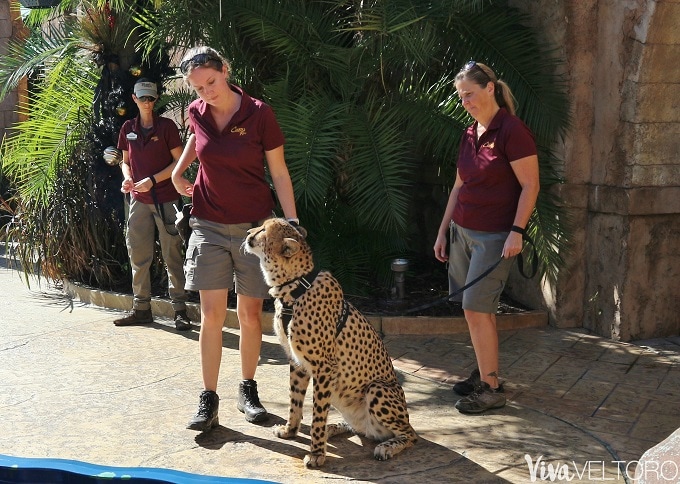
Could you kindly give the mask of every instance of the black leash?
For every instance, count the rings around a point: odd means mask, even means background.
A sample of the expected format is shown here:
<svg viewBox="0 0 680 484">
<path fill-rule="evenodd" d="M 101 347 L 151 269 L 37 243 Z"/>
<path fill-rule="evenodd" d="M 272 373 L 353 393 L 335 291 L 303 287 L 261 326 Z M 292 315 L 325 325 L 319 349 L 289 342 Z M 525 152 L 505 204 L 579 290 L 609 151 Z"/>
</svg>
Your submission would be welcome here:
<svg viewBox="0 0 680 484">
<path fill-rule="evenodd" d="M 406 314 L 423 310 L 449 301 L 456 296 L 480 281 L 493 271 L 500 263 L 503 259 L 502 257 L 477 277 L 473 280 L 456 291 L 434 301 L 420 306 L 403 311 Z"/>
<path fill-rule="evenodd" d="M 531 279 L 537 274 L 538 270 L 538 258 L 536 246 L 530 236 L 526 232 L 526 230 L 515 226 L 514 225 L 512 229 L 522 234 L 522 240 L 527 242 L 531 247 L 532 251 L 531 258 L 531 272 L 527 275 L 524 271 L 524 259 L 521 251 L 517 256 L 518 268 L 520 273 L 524 278 Z"/>
<path fill-rule="evenodd" d="M 163 204 L 159 203 L 156 192 L 156 182 L 155 177 L 151 176 L 150 178 L 152 182 L 151 194 L 153 199 L 154 205 L 160 217 L 166 232 L 167 233 L 172 236 L 176 236 L 179 233 L 177 229 L 175 229 L 176 234 L 168 230 L 167 225 L 169 225 L 173 222 L 168 223 L 166 218 Z M 182 203 L 181 196 L 177 203 Z"/>
<path fill-rule="evenodd" d="M 446 302 L 450 302 L 453 298 L 480 281 L 491 273 L 502 261 L 503 257 L 494 263 L 477 277 L 456 291 L 429 303 L 402 311 L 404 314 L 408 314 L 424 310 Z M 518 268 L 522 276 L 528 279 L 533 278 L 536 274 L 538 270 L 538 258 L 536 248 L 532 239 L 527 235 L 525 230 L 513 226 L 513 230 L 517 231 L 522 234 L 522 239 L 530 244 L 532 248 L 531 265 L 531 271 L 528 276 L 524 270 L 524 261 L 521 251 L 517 256 Z"/>
</svg>

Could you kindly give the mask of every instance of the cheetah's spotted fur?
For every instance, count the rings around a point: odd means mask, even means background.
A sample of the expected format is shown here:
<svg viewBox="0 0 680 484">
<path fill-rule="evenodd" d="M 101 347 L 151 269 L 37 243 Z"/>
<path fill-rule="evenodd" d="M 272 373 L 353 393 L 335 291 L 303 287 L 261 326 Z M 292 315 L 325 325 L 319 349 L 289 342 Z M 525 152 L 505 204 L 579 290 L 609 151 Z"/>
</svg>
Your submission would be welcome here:
<svg viewBox="0 0 680 484">
<path fill-rule="evenodd" d="M 276 333 L 290 360 L 290 404 L 287 424 L 275 428 L 275 434 L 283 439 L 296 437 L 302 417 L 302 407 L 309 380 L 313 377 L 313 414 L 310 452 L 303 461 L 307 467 L 319 467 L 325 462 L 327 438 L 346 432 L 356 432 L 382 442 L 374 449 L 374 457 L 379 460 L 386 460 L 414 444 L 418 438 L 410 423 L 404 392 L 398 381 L 390 358 L 378 334 L 364 316 L 352 306 L 344 328 L 336 335 L 336 327 L 343 304 L 343 291 L 337 280 L 328 271 L 321 271 L 306 291 L 296 299 L 292 293 L 300 283 L 299 278 L 311 272 L 314 267 L 311 249 L 305 240 L 306 232 L 304 228 L 291 225 L 283 219 L 269 219 L 261 226 L 250 230 L 244 244 L 245 250 L 258 256 L 276 308 L 274 326 Z M 331 404 L 341 413 L 345 421 L 340 424 L 326 424 Z M 293 307 L 292 318 L 285 329 L 282 314 L 283 305 Z"/>
</svg>

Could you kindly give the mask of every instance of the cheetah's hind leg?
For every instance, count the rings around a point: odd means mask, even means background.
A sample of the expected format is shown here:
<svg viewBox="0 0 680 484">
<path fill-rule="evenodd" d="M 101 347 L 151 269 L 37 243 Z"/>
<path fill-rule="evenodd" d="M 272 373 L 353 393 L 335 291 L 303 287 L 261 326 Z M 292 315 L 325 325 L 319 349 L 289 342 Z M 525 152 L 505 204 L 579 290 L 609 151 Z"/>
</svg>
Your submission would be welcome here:
<svg viewBox="0 0 680 484">
<path fill-rule="evenodd" d="M 411 434 L 397 436 L 390 439 L 377 445 L 374 450 L 374 458 L 381 461 L 388 460 L 398 453 L 413 445 L 418 440 L 415 431 Z"/>
<path fill-rule="evenodd" d="M 355 433 L 354 429 L 346 422 L 344 421 L 337 424 L 328 424 L 326 429 L 327 431 L 327 438 L 329 438 L 346 433 L 350 433 L 354 434 Z"/>
<path fill-rule="evenodd" d="M 402 387 L 397 383 L 374 382 L 368 387 L 366 399 L 369 403 L 369 414 L 380 423 L 383 427 L 391 432 L 393 437 L 386 440 L 375 447 L 374 452 L 375 459 L 383 461 L 391 458 L 395 455 L 415 444 L 418 439 L 417 434 L 410 424 L 405 396 Z"/>
</svg>

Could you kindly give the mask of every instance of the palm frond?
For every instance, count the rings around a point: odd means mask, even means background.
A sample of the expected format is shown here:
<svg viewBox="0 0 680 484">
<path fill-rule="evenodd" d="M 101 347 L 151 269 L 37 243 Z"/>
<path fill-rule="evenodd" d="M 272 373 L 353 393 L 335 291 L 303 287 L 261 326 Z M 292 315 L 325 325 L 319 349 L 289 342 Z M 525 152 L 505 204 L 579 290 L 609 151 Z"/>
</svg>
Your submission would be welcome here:
<svg viewBox="0 0 680 484">
<path fill-rule="evenodd" d="M 276 112 L 280 123 L 284 126 L 287 141 L 286 157 L 295 190 L 296 199 L 303 209 L 312 210 L 324 206 L 335 177 L 334 161 L 337 157 L 342 139 L 336 136 L 344 121 L 343 113 L 348 109 L 347 105 L 317 94 L 311 94 L 293 103 L 286 105 L 278 105 Z"/>
<path fill-rule="evenodd" d="M 348 181 L 345 186 L 354 211 L 359 219 L 369 226 L 385 232 L 403 232 L 407 225 L 406 215 L 408 210 L 409 200 L 408 191 L 404 189 L 410 184 L 413 163 L 405 154 L 407 150 L 407 142 L 403 139 L 400 119 L 397 111 L 388 111 L 378 110 L 368 116 L 363 110 L 357 110 L 349 115 L 346 130 L 351 140 L 345 166 L 341 167 L 340 177 L 346 176 Z"/>
<path fill-rule="evenodd" d="M 541 189 L 534 212 L 529 223 L 528 230 L 535 242 L 539 258 L 542 264 L 544 274 L 549 280 L 555 282 L 560 268 L 564 266 L 564 257 L 570 252 L 570 242 L 571 222 L 561 202 L 554 192 L 555 185 L 564 183 L 556 167 L 558 160 L 550 149 L 539 144 L 539 169 Z"/>
<path fill-rule="evenodd" d="M 45 202 L 53 186 L 57 161 L 64 152 L 69 132 L 77 126 L 84 111 L 90 110 L 96 78 L 91 71 L 83 70 L 83 66 L 76 58 L 70 57 L 56 63 L 45 80 L 43 88 L 37 92 L 29 105 L 19 107 L 31 116 L 14 126 L 16 133 L 6 139 L 2 146 L 2 157 L 0 161 L 0 169 L 16 184 L 20 197 Z"/>
<path fill-rule="evenodd" d="M 188 128 L 187 109 L 189 105 L 196 97 L 195 92 L 191 89 L 182 85 L 178 87 L 171 78 L 170 83 L 172 88 L 166 94 L 160 97 L 156 104 L 156 109 L 169 117 L 174 119 L 178 122 L 181 135 L 183 140 L 186 140 L 188 136 Z"/>
<path fill-rule="evenodd" d="M 433 82 L 428 78 L 424 76 L 417 79 L 412 76 L 404 79 L 403 83 L 399 86 L 399 97 L 391 102 L 395 109 L 399 110 L 405 122 L 405 131 L 423 153 L 423 158 L 429 158 L 446 168 L 454 166 L 457 156 L 460 136 L 468 124 L 469 119 L 467 114 L 458 101 L 453 79 L 442 77 Z"/>
<path fill-rule="evenodd" d="M 21 80 L 41 72 L 58 62 L 58 60 L 75 52 L 79 47 L 79 41 L 60 29 L 52 28 L 53 36 L 47 37 L 34 33 L 23 41 L 12 39 L 7 43 L 7 55 L 0 56 L 0 99 L 4 98 L 8 93 L 15 89 Z"/>
</svg>

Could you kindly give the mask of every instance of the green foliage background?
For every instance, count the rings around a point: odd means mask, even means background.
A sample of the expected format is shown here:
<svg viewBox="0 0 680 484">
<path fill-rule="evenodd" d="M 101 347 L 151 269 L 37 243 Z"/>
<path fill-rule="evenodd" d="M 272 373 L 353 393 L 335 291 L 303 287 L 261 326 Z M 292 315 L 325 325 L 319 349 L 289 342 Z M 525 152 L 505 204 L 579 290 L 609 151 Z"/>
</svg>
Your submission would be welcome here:
<svg viewBox="0 0 680 484">
<path fill-rule="evenodd" d="M 447 197 L 447 187 L 453 183 L 458 142 L 462 131 L 471 121 L 456 99 L 453 77 L 470 58 L 488 64 L 511 86 L 518 101 L 518 113 L 533 130 L 538 140 L 542 190 L 529 230 L 537 244 L 544 274 L 555 278 L 567 245 L 567 224 L 549 187 L 560 182 L 559 162 L 549 149 L 563 136 L 569 124 L 569 105 L 562 80 L 556 74 L 560 63 L 549 46 L 539 43 L 539 35 L 527 27 L 527 19 L 505 2 L 439 0 L 429 1 L 261 0 L 175 0 L 126 2 L 113 0 L 109 3 L 116 15 L 138 26 L 126 43 L 147 65 L 156 65 L 166 52 L 182 52 L 191 46 L 205 44 L 216 48 L 232 61 L 232 81 L 272 105 L 286 136 L 286 157 L 293 180 L 299 214 L 321 266 L 335 272 L 348 292 L 368 292 L 371 287 L 389 285 L 389 260 L 395 257 L 431 258 L 431 247 Z M 40 142 L 30 158 L 16 157 L 17 145 L 3 143 L 2 171 L 14 182 L 24 207 L 36 194 L 48 200 L 56 188 L 54 146 Z M 10 164 L 12 159 L 41 164 L 42 179 L 34 182 Z M 126 258 L 86 244 L 82 251 L 110 266 L 110 258 L 124 266 Z M 168 108 L 186 106 L 188 92 L 169 89 L 165 98 Z M 17 66 L 0 65 L 0 79 L 5 87 L 13 85 L 10 73 L 19 71 Z M 72 143 L 55 150 L 76 165 L 79 159 Z M 56 124 L 48 128 L 68 140 L 75 135 Z M 80 115 L 92 110 L 92 100 L 77 100 Z M 82 70 L 98 75 L 101 68 L 83 61 Z M 62 55 L 81 57 L 77 48 Z M 77 44 L 77 29 L 69 39 Z M 103 212 L 100 220 L 110 220 Z"/>
</svg>

